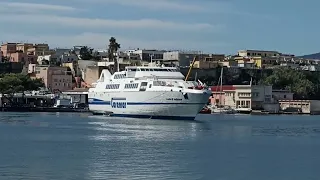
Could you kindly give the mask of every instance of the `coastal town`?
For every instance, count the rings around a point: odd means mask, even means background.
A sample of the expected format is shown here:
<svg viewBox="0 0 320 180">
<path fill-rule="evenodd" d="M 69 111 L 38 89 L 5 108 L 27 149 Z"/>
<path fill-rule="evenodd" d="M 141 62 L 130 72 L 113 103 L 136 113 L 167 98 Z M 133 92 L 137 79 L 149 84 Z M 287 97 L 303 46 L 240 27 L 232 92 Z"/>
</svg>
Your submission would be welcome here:
<svg viewBox="0 0 320 180">
<path fill-rule="evenodd" d="M 42 112 L 44 107 L 70 109 L 86 109 L 88 102 L 88 90 L 99 78 L 103 69 L 114 71 L 117 69 L 122 70 L 129 66 L 149 66 L 155 64 L 160 64 L 173 67 L 178 67 L 181 73 L 188 77 L 188 80 L 200 81 L 211 88 L 212 94 L 208 100 L 208 105 L 221 106 L 227 106 L 242 113 L 275 113 L 320 114 L 320 65 L 317 59 L 306 58 L 271 50 L 240 50 L 232 55 L 204 53 L 200 51 L 190 51 L 146 49 L 137 49 L 120 50 L 120 44 L 115 43 L 115 38 L 110 38 L 110 44 L 106 43 L 106 49 L 99 50 L 86 46 L 75 45 L 69 48 L 52 48 L 47 44 L 7 42 L 2 44 L 0 56 L 1 64 L 1 77 L 0 84 L 1 98 L 0 105 L 5 112 L 9 107 L 36 107 Z M 114 66 L 116 61 L 119 66 Z M 189 69 L 191 74 L 187 76 Z"/>
</svg>

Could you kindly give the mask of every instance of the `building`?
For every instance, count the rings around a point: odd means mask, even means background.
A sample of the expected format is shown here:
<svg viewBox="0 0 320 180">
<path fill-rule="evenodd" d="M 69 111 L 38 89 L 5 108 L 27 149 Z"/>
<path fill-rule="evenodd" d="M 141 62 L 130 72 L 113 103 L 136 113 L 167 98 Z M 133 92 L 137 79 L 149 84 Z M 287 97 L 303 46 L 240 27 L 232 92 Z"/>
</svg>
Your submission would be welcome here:
<svg viewBox="0 0 320 180">
<path fill-rule="evenodd" d="M 52 50 L 53 54 L 60 56 L 58 55 L 69 54 L 72 50 L 71 49 L 63 48 L 55 48 Z"/>
<path fill-rule="evenodd" d="M 55 63 L 61 63 L 59 64 L 65 63 L 69 63 L 75 61 L 79 60 L 78 59 L 78 56 L 73 54 L 62 54 L 58 55 L 55 54 L 51 55 L 41 55 L 37 57 L 37 60 L 38 64 L 42 64 Z"/>
<path fill-rule="evenodd" d="M 207 57 L 210 58 L 210 54 L 201 54 L 201 52 L 195 51 L 189 51 L 185 52 L 181 51 L 172 51 L 168 52 L 164 52 L 163 57 L 164 60 L 177 60 L 179 62 L 179 66 L 182 67 L 189 67 L 191 62 L 192 62 L 195 56 L 198 56 L 199 58 L 199 60 L 204 60 L 206 56 Z M 211 58 L 214 59 L 216 58 Z"/>
<path fill-rule="evenodd" d="M 219 63 L 221 62 L 215 61 L 201 61 L 197 60 L 197 62 L 196 60 L 193 66 L 193 68 L 206 69 L 210 69 L 215 68 L 223 64 Z M 190 64 L 191 67 L 192 63 L 192 61 Z"/>
<path fill-rule="evenodd" d="M 31 64 L 36 62 L 36 56 L 32 55 L 28 55 L 27 53 L 16 51 L 18 52 L 12 53 L 10 54 L 9 59 L 10 62 L 20 62 L 24 64 L 28 64 L 32 63 Z"/>
<path fill-rule="evenodd" d="M 71 99 L 70 103 L 83 104 L 88 104 L 88 89 L 86 88 L 74 88 L 76 89 L 62 92 L 62 94 L 60 98 L 65 98 L 62 96 L 69 96 Z"/>
<path fill-rule="evenodd" d="M 105 67 L 101 66 L 88 66 L 85 71 L 85 77 L 83 78 L 88 87 L 90 87 L 92 83 L 94 83 L 98 80 L 103 69 L 105 69 Z"/>
<path fill-rule="evenodd" d="M 238 52 L 238 56 L 245 57 L 255 56 L 268 57 L 280 56 L 282 54 L 276 51 L 271 51 L 255 50 L 241 50 L 239 51 Z"/>
<path fill-rule="evenodd" d="M 235 61 L 237 61 L 239 67 L 248 68 L 268 68 L 276 66 L 280 66 L 282 64 L 280 63 L 283 58 L 279 57 L 281 56 L 275 57 L 271 57 L 255 56 L 245 57 L 239 56 L 237 57 L 236 57 L 231 58 Z"/>
<path fill-rule="evenodd" d="M 256 110 L 263 109 L 264 109 L 264 105 L 267 104 L 273 103 L 272 94 L 272 86 L 249 85 L 223 85 L 221 90 L 221 86 L 215 86 L 211 87 L 212 92 L 211 103 L 214 104 L 229 106 L 235 109 L 246 109 L 251 110 L 258 109 Z"/>
<path fill-rule="evenodd" d="M 69 72 L 67 67 L 57 67 L 46 65 L 48 66 L 42 65 L 43 66 L 39 65 L 40 66 L 36 66 L 35 69 L 36 78 L 42 78 L 47 88 L 53 91 L 57 90 L 64 91 L 71 90 L 73 86 L 72 80 L 72 76 L 71 72 Z"/>
<path fill-rule="evenodd" d="M 28 55 L 33 55 L 37 56 L 46 55 L 50 55 L 54 53 L 54 51 L 50 50 L 49 49 L 49 45 L 47 44 L 34 44 L 33 46 L 27 49 L 27 50 Z"/>
<path fill-rule="evenodd" d="M 318 100 L 280 100 L 279 102 L 281 110 L 285 111 L 286 112 L 297 112 L 305 114 L 320 114 L 320 101 Z"/>
<path fill-rule="evenodd" d="M 1 47 L 1 51 L 3 56 L 6 57 L 10 57 L 12 53 L 15 53 L 16 51 L 17 43 L 4 43 L 6 44 L 2 44 Z"/>
<path fill-rule="evenodd" d="M 33 48 L 33 44 L 31 43 L 18 43 L 20 44 L 16 44 L 16 51 L 23 52 L 23 53 L 27 53 L 27 51 L 29 48 Z"/>
<path fill-rule="evenodd" d="M 293 94 L 295 94 L 287 90 L 272 90 L 272 95 L 273 99 L 278 101 L 281 100 L 293 100 Z"/>
<path fill-rule="evenodd" d="M 203 60 L 206 61 L 213 61 L 215 62 L 220 61 L 218 62 L 223 61 L 225 60 L 225 55 L 223 54 L 209 54 L 209 56 L 207 57 L 204 56 Z"/>
<path fill-rule="evenodd" d="M 124 52 L 130 55 L 129 56 L 135 57 L 134 54 L 137 55 L 139 55 L 140 59 L 140 60 L 145 61 L 151 62 L 149 61 L 154 60 L 160 59 L 161 60 L 162 60 L 164 55 L 165 50 L 152 50 L 142 49 L 139 49 L 135 50 L 128 50 Z"/>
<path fill-rule="evenodd" d="M 21 62 L 25 64 L 32 63 L 34 63 L 38 54 L 36 53 L 35 53 L 34 49 L 35 49 L 39 46 L 42 52 L 44 52 L 43 47 L 44 46 L 29 44 L 31 43 L 6 43 L 1 45 L 1 49 L 3 56 L 7 58 L 9 61 L 14 62 Z M 48 46 L 47 44 L 47 48 L 48 50 Z"/>
<path fill-rule="evenodd" d="M 247 57 L 234 57 L 233 60 L 237 62 L 238 63 L 236 63 L 238 67 L 245 68 L 253 68 L 257 67 L 256 62 L 254 59 Z"/>
<path fill-rule="evenodd" d="M 232 59 L 228 60 L 220 61 L 221 66 L 231 68 L 238 67 L 238 62 Z"/>
</svg>

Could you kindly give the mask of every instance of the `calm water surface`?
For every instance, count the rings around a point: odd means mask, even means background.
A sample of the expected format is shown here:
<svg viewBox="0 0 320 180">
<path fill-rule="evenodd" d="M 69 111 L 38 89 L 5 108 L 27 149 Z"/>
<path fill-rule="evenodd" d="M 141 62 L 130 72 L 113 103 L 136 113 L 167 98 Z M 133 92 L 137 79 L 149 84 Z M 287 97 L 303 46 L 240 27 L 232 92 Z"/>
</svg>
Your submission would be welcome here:
<svg viewBox="0 0 320 180">
<path fill-rule="evenodd" d="M 139 119 L 115 119 L 90 116 L 86 114 L 52 113 L 0 113 L 0 179 L 8 180 L 61 179 L 156 179 L 170 179 L 193 180 L 197 179 L 222 180 L 310 180 L 319 180 L 320 174 L 320 116 L 265 116 L 233 115 L 219 116 L 201 115 L 198 122 L 186 121 L 174 121 Z"/>
</svg>

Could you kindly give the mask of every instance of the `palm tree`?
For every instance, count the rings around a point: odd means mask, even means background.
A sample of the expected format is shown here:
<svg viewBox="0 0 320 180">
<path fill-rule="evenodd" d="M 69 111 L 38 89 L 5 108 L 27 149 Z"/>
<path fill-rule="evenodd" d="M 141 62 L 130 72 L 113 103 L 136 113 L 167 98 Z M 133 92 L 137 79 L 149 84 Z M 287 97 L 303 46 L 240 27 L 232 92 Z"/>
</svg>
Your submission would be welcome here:
<svg viewBox="0 0 320 180">
<path fill-rule="evenodd" d="M 109 45 L 108 52 L 109 61 L 112 60 L 114 61 L 114 72 L 117 72 L 118 70 L 118 63 L 116 54 L 119 49 L 120 49 L 120 44 L 115 41 L 117 40 L 113 37 L 111 37 L 109 41 Z"/>
</svg>

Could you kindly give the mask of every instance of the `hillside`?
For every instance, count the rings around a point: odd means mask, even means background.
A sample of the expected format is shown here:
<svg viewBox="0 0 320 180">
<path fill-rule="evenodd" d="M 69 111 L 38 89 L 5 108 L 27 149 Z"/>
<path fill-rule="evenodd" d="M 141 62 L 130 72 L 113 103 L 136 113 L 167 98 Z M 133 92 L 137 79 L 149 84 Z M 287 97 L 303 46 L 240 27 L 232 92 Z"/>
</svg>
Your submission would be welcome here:
<svg viewBox="0 0 320 180">
<path fill-rule="evenodd" d="M 316 54 L 312 54 L 301 56 L 300 55 L 301 58 L 312 59 L 320 59 L 320 53 L 314 53 Z"/>
</svg>

